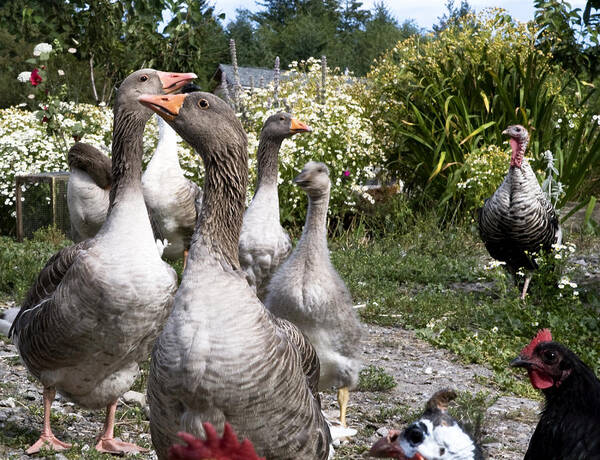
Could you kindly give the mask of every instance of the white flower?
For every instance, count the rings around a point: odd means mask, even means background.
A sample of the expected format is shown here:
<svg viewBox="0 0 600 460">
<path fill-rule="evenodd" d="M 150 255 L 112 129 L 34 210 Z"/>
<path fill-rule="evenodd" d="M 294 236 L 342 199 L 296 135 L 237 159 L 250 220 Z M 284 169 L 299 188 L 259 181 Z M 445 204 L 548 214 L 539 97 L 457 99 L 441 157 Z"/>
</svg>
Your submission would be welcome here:
<svg viewBox="0 0 600 460">
<path fill-rule="evenodd" d="M 25 83 L 29 82 L 31 74 L 31 72 L 21 72 L 18 76 L 17 78 L 19 82 Z"/>
<path fill-rule="evenodd" d="M 62 69 L 58 69 L 57 73 L 58 73 L 59 76 L 64 76 L 65 74 L 65 73 Z"/>
<path fill-rule="evenodd" d="M 72 47 L 67 50 L 67 51 L 72 54 L 76 53 L 77 50 L 75 50 L 77 49 Z"/>
<path fill-rule="evenodd" d="M 580 295 L 579 294 L 579 292 L 577 291 L 573 291 L 573 295 L 576 296 Z"/>
<path fill-rule="evenodd" d="M 40 43 L 34 47 L 33 54 L 35 56 L 39 56 L 43 53 L 48 53 L 52 51 L 52 47 L 50 44 L 46 43 Z"/>
<path fill-rule="evenodd" d="M 98 104 L 100 107 L 105 107 L 106 105 L 107 104 L 103 101 Z"/>
<path fill-rule="evenodd" d="M 33 94 L 29 94 L 27 97 L 30 99 L 34 99 L 35 97 L 35 95 Z"/>
</svg>

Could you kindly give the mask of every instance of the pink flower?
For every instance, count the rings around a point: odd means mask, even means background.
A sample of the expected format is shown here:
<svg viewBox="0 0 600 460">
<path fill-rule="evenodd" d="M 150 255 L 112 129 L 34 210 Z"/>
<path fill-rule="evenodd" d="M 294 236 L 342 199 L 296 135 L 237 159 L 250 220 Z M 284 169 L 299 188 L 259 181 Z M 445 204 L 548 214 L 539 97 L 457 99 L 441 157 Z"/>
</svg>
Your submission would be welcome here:
<svg viewBox="0 0 600 460">
<path fill-rule="evenodd" d="M 40 84 L 42 81 L 41 75 L 40 77 L 37 67 L 36 69 L 35 67 L 31 73 L 30 80 L 32 86 L 36 86 Z"/>
<path fill-rule="evenodd" d="M 345 170 L 344 169 L 343 174 L 345 177 L 349 177 L 350 175 L 350 170 Z"/>
</svg>

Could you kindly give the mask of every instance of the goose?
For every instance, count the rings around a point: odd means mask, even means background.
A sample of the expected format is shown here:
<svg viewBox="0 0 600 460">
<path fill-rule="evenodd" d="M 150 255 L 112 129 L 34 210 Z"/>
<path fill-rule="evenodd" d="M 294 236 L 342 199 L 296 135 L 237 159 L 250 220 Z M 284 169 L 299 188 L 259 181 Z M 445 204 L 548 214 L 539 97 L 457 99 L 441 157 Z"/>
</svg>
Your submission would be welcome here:
<svg viewBox="0 0 600 460">
<path fill-rule="evenodd" d="M 306 164 L 301 172 L 293 181 L 308 194 L 308 211 L 303 232 L 295 250 L 274 274 L 268 287 L 268 293 L 265 303 L 266 308 L 278 317 L 286 319 L 298 326 L 306 335 L 316 350 L 320 363 L 319 389 L 326 389 L 332 387 L 338 388 L 338 400 L 340 408 L 340 423 L 346 427 L 346 411 L 349 398 L 349 390 L 356 385 L 360 368 L 359 347 L 362 330 L 359 320 L 352 306 L 352 300 L 348 289 L 330 261 L 327 240 L 326 220 L 331 186 L 328 168 L 324 163 L 310 161 Z"/>
<path fill-rule="evenodd" d="M 109 157 L 93 146 L 82 142 L 76 142 L 70 149 L 68 153 L 68 163 L 70 171 L 67 187 L 67 202 L 72 232 L 72 238 L 74 242 L 79 242 L 92 237 L 98 232 L 105 220 L 109 205 L 109 193 L 112 181 L 111 161 Z"/>
<path fill-rule="evenodd" d="M 269 117 L 265 122 L 261 131 L 259 145 L 257 150 L 258 172 L 258 185 L 252 201 L 245 213 L 240 237 L 239 246 L 240 263 L 247 277 L 249 284 L 255 288 L 259 299 L 264 300 L 268 283 L 272 275 L 277 268 L 288 256 L 293 248 L 289 235 L 280 223 L 278 188 L 278 155 L 283 140 L 299 133 L 312 131 L 310 127 L 293 117 L 290 113 L 280 112 Z"/>
<path fill-rule="evenodd" d="M 159 140 L 155 151 L 142 177 L 142 182 L 144 198 L 149 211 L 157 226 L 160 236 L 168 241 L 168 245 L 164 249 L 163 256 L 169 259 L 175 259 L 184 257 L 184 263 L 197 218 L 196 207 L 196 200 L 201 200 L 201 190 L 198 185 L 186 178 L 179 163 L 177 152 L 177 136 L 174 130 L 160 117 L 156 115 L 159 132 Z"/>
<path fill-rule="evenodd" d="M 209 422 L 220 431 L 228 421 L 240 436 L 247 437 L 254 445 L 259 455 L 272 459 L 326 459 L 330 455 L 331 443 L 330 431 L 308 383 L 301 353 L 263 305 L 247 282 L 239 264 L 238 243 L 243 216 L 248 175 L 247 137 L 234 112 L 224 101 L 211 93 L 195 92 L 186 94 L 162 96 L 142 96 L 139 100 L 162 116 L 201 156 L 205 165 L 205 178 L 202 204 L 181 283 L 175 298 L 173 310 L 153 349 L 147 390 L 150 407 L 150 426 L 152 441 L 159 459 L 165 459 L 170 446 L 178 440 L 177 432 L 184 431 L 196 436 L 204 435 L 202 423 Z"/>
<path fill-rule="evenodd" d="M 27 450 L 28 455 L 37 452 L 43 447 L 59 450 L 71 447 L 53 436 L 50 425 L 51 406 L 56 391 L 84 407 L 92 409 L 106 407 L 105 428 L 96 446 L 97 451 L 110 453 L 139 452 L 143 449 L 131 443 L 122 442 L 113 437 L 115 411 L 118 397 L 126 391 L 136 378 L 139 362 L 147 358 L 152 344 L 171 310 L 177 279 L 175 271 L 161 259 L 156 247 L 143 197 L 141 184 L 142 164 L 142 134 L 152 111 L 138 103 L 137 98 L 141 93 L 159 94 L 176 90 L 196 75 L 159 72 L 152 69 L 141 69 L 128 76 L 119 87 L 115 98 L 112 152 L 112 181 L 107 219 L 95 237 L 63 249 L 50 258 L 28 293 L 10 333 L 27 368 L 43 384 L 44 424 L 40 439 Z"/>
</svg>

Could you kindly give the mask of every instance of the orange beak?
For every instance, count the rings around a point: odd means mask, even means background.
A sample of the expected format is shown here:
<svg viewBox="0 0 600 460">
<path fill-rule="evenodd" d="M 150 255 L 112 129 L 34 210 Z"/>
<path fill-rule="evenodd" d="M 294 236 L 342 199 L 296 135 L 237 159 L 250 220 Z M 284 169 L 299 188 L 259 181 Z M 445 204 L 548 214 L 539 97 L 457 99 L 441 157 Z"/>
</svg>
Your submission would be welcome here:
<svg viewBox="0 0 600 460">
<path fill-rule="evenodd" d="M 168 94 L 176 91 L 193 79 L 197 78 L 197 75 L 194 73 L 172 73 L 168 72 L 156 71 L 161 81 L 164 92 Z"/>
<path fill-rule="evenodd" d="M 188 94 L 160 95 L 152 95 L 144 94 L 138 98 L 138 101 L 152 110 L 167 121 L 173 121 L 177 116 Z"/>
<path fill-rule="evenodd" d="M 309 126 L 293 117 L 291 120 L 290 131 L 294 134 L 304 132 L 311 132 L 312 130 Z"/>
</svg>

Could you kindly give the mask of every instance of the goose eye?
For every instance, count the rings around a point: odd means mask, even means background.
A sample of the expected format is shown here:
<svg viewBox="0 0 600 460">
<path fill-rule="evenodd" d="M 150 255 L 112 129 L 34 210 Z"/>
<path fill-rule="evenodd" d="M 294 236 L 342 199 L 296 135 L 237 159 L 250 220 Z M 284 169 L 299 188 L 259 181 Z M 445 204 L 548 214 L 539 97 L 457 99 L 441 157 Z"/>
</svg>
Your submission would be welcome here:
<svg viewBox="0 0 600 460">
<path fill-rule="evenodd" d="M 140 81 L 144 82 L 148 80 L 148 76 L 147 75 L 143 75 L 140 77 Z"/>
<path fill-rule="evenodd" d="M 209 106 L 209 102 L 205 99 L 200 99 L 198 103 L 198 106 L 203 109 L 207 109 Z"/>
</svg>

